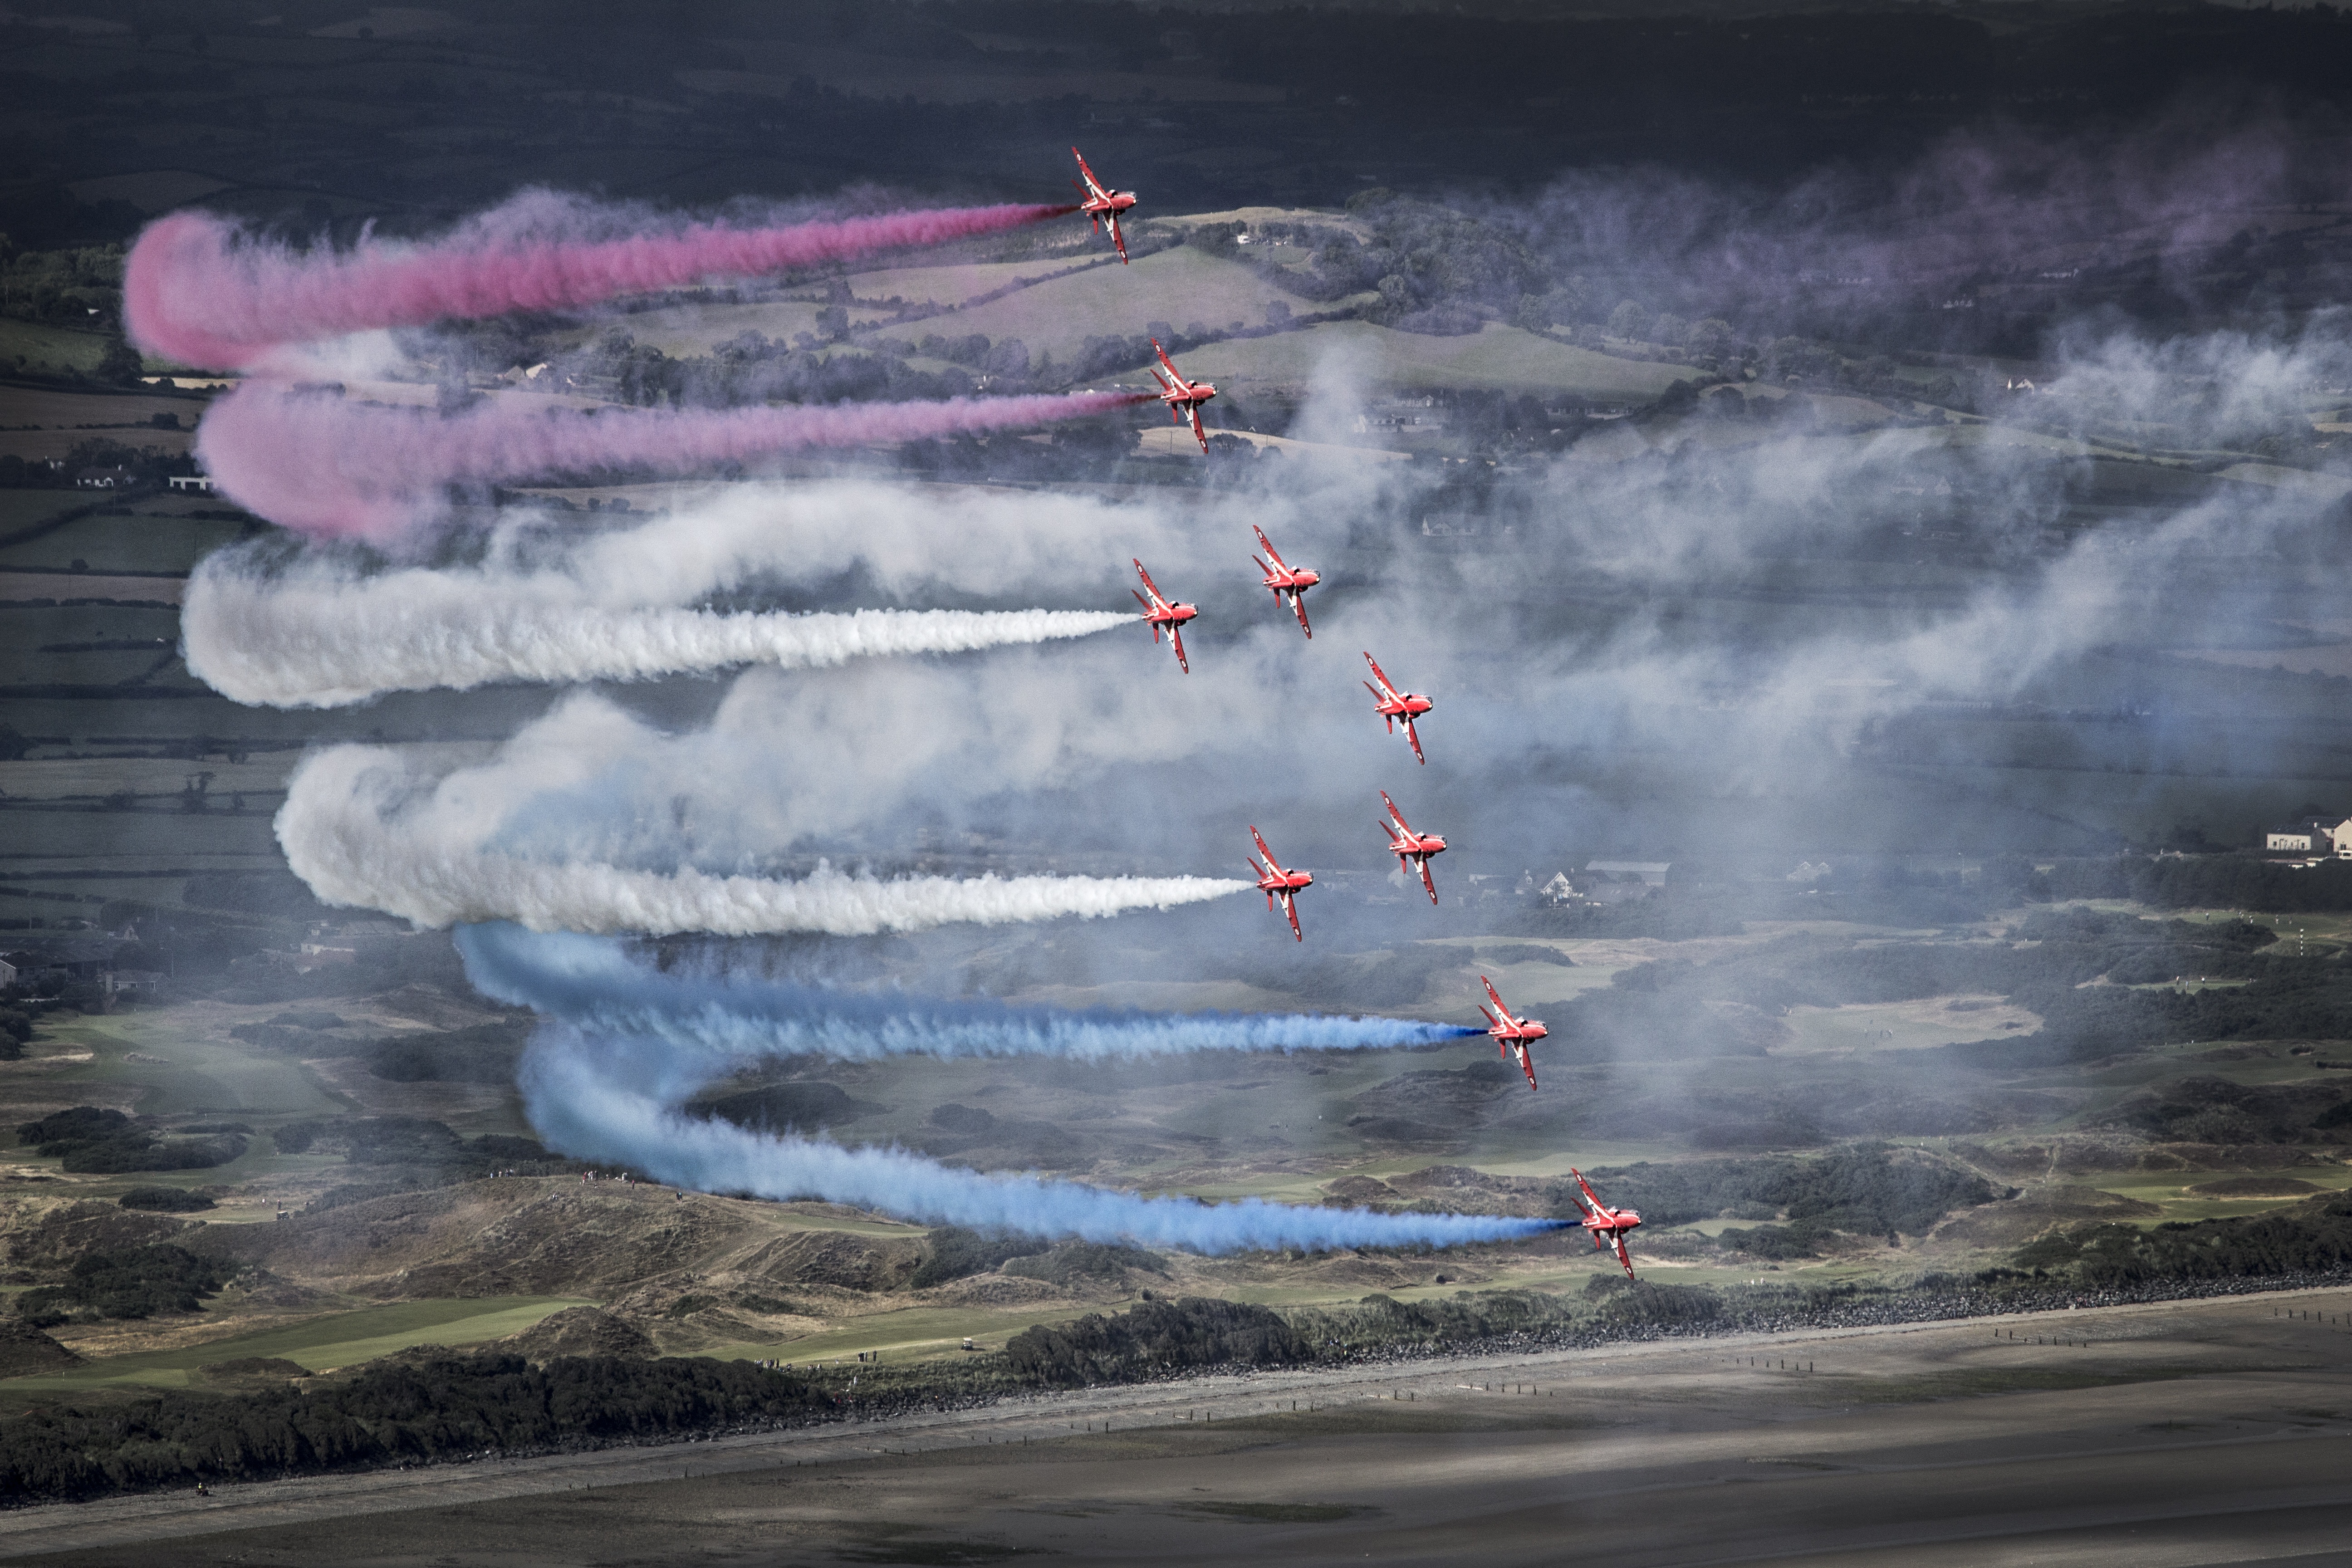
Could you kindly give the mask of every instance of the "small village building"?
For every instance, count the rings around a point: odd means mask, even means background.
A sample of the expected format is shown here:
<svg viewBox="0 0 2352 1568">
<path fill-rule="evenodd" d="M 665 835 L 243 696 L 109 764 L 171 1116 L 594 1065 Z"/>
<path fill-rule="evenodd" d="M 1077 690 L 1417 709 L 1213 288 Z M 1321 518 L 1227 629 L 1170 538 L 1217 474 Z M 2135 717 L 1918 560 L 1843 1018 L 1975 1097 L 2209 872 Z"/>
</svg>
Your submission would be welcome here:
<svg viewBox="0 0 2352 1568">
<path fill-rule="evenodd" d="M 129 469 L 119 467 L 91 467 L 81 469 L 77 475 L 75 483 L 78 489 L 98 490 L 126 490 L 136 486 L 136 477 Z"/>
<path fill-rule="evenodd" d="M 176 493 L 210 495 L 215 493 L 213 479 L 205 474 L 171 476 L 168 480 L 170 489 Z"/>
<path fill-rule="evenodd" d="M 2264 847 L 2267 852 L 2314 855 L 2352 859 L 2352 817 L 2337 819 L 2333 817 L 2310 819 L 2269 829 L 2264 836 Z"/>
</svg>

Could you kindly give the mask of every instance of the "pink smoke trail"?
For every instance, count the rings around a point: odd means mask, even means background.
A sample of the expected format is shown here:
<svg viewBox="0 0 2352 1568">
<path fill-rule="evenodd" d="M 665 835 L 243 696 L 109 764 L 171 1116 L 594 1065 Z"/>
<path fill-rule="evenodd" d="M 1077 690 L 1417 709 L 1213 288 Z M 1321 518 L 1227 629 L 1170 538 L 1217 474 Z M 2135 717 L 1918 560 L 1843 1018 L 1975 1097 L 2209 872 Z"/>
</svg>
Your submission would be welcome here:
<svg viewBox="0 0 2352 1568">
<path fill-rule="evenodd" d="M 1150 400 L 1149 394 L 1088 393 L 906 403 L 747 408 L 719 411 L 520 409 L 498 403 L 454 416 L 348 403 L 330 392 L 283 390 L 270 384 L 249 382 L 214 403 L 198 429 L 197 455 L 222 490 L 257 514 L 305 534 L 390 542 L 426 518 L 429 494 L 444 485 L 615 468 L 680 469 L 791 450 L 940 437 L 1079 417 Z"/>
<path fill-rule="evenodd" d="M 125 268 L 125 319 L 131 340 L 146 351 L 186 364 L 224 370 L 247 367 L 276 345 L 367 330 L 498 314 L 510 310 L 579 307 L 630 292 L 676 287 L 713 277 L 755 275 L 900 247 L 935 244 L 1019 227 L 1078 210 L 1067 205 L 1007 205 L 898 213 L 761 228 L 696 225 L 670 233 L 598 241 L 499 232 L 499 213 L 452 239 L 414 246 L 368 241 L 341 255 L 305 255 L 248 235 L 227 221 L 202 211 L 173 213 L 148 226 L 132 247 Z"/>
</svg>

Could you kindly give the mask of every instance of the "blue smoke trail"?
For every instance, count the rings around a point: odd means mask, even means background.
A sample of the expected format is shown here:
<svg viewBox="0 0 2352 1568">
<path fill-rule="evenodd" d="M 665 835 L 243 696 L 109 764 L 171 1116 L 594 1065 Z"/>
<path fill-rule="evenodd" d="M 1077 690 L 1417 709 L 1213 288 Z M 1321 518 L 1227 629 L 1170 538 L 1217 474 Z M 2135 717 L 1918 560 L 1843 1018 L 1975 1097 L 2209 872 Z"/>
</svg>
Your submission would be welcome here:
<svg viewBox="0 0 2352 1568">
<path fill-rule="evenodd" d="M 682 1116 L 675 1107 L 715 1074 L 709 1058 L 698 1068 L 660 1041 L 595 1039 L 561 1025 L 543 1027 L 525 1056 L 520 1080 L 530 1121 L 549 1144 L 578 1157 L 630 1165 L 670 1184 L 706 1191 L 745 1192 L 773 1199 L 814 1198 L 895 1214 L 917 1221 L 1223 1254 L 1255 1249 L 1457 1245 L 1522 1238 L 1564 1226 L 1564 1221 L 1463 1215 L 1401 1215 L 1280 1204 L 1255 1198 L 1216 1205 L 1183 1197 L 1151 1197 L 1026 1175 L 985 1174 L 950 1168 L 900 1149 L 857 1149 Z"/>
<path fill-rule="evenodd" d="M 914 1054 L 950 1057 L 1048 1056 L 1084 1060 L 1210 1050 L 1261 1052 L 1390 1047 L 1433 1043 L 1481 1034 L 1481 1029 L 1410 1020 L 1318 1015 L 1160 1014 L 1103 1009 L 1082 1011 L 864 994 L 726 974 L 657 971 L 635 960 L 619 939 L 564 932 L 537 933 L 506 921 L 460 927 L 455 936 L 471 983 L 482 993 L 604 1035 L 658 1037 L 677 1046 L 749 1056 L 814 1054 L 851 1060 Z"/>
</svg>

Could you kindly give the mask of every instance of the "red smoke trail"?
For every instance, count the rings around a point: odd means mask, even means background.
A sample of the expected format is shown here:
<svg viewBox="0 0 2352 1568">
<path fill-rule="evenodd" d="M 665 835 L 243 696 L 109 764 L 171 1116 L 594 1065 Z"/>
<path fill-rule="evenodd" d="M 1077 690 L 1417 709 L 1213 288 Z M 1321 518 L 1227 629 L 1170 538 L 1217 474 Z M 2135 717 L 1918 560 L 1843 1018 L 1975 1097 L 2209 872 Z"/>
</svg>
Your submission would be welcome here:
<svg viewBox="0 0 2352 1568">
<path fill-rule="evenodd" d="M 497 232 L 503 214 L 494 213 L 467 235 L 415 247 L 367 241 L 347 254 L 305 255 L 247 236 L 223 219 L 198 211 L 172 214 L 147 226 L 133 247 L 125 268 L 125 318 L 131 339 L 145 351 L 190 365 L 226 370 L 247 367 L 275 345 L 373 329 L 593 303 L 629 292 L 675 287 L 714 277 L 755 275 L 898 247 L 936 244 L 1017 227 L 1076 211 L 1074 205 L 1005 205 L 889 214 L 765 228 L 695 225 L 672 233 L 597 241 Z"/>
<path fill-rule="evenodd" d="M 199 426 L 197 455 L 222 490 L 257 514 L 306 534 L 391 540 L 423 519 L 423 499 L 443 485 L 616 468 L 680 470 L 784 451 L 969 434 L 1073 418 L 1151 400 L 1149 394 L 1089 393 L 926 402 L 682 411 L 608 408 L 595 412 L 521 410 L 498 404 L 454 416 L 350 404 L 331 393 L 289 391 L 249 382 L 215 403 Z"/>
</svg>

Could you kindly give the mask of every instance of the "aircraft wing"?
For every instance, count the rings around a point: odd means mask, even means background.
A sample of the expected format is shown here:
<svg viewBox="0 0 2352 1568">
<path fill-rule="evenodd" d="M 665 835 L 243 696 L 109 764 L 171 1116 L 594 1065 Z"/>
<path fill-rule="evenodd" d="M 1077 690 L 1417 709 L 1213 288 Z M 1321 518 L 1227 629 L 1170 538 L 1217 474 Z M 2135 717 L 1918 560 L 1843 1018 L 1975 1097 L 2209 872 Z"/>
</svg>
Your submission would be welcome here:
<svg viewBox="0 0 2352 1568">
<path fill-rule="evenodd" d="M 1127 264 L 1129 259 L 1118 213 L 1114 211 L 1107 215 L 1109 232 L 1122 263 Z"/>
<path fill-rule="evenodd" d="M 1303 942 L 1303 933 L 1296 912 L 1295 895 L 1292 891 L 1286 890 L 1282 895 L 1283 905 L 1296 940 Z"/>
<path fill-rule="evenodd" d="M 1612 1236 L 1615 1245 L 1615 1251 L 1629 1279 L 1632 1279 L 1635 1278 L 1624 1239 L 1622 1234 Z"/>
<path fill-rule="evenodd" d="M 1437 905 L 1439 899 L 1433 885 L 1433 880 L 1428 858 L 1422 857 L 1419 867 L 1420 874 L 1433 903 Z"/>
<path fill-rule="evenodd" d="M 1600 1200 L 1581 1173 L 1571 1167 L 1571 1174 L 1577 1182 L 1584 1195 L 1591 1203 L 1593 1208 L 1597 1211 L 1602 1207 Z"/>
<path fill-rule="evenodd" d="M 1303 601 L 1303 594 L 1295 591 L 1289 595 L 1292 608 L 1307 637 L 1311 641 L 1312 632 Z"/>
<path fill-rule="evenodd" d="M 1190 415 L 1192 429 L 1205 454 L 1209 449 L 1202 426 L 1198 404 L 1187 405 L 1186 412 Z"/>
<path fill-rule="evenodd" d="M 1532 1066 L 1531 1057 L 1523 1044 L 1519 1051 L 1519 1063 L 1529 1083 L 1531 1092 L 1538 1091 L 1536 1077 Z"/>
<path fill-rule="evenodd" d="M 1426 759 L 1418 738 L 1412 717 L 1408 715 L 1403 717 L 1402 721 L 1409 742 L 1417 760 L 1422 765 L 1425 765 Z"/>
<path fill-rule="evenodd" d="M 1260 855 L 1264 858 L 1270 868 L 1279 869 L 1277 863 L 1265 844 L 1258 829 L 1252 826 L 1250 831 Z"/>
<path fill-rule="evenodd" d="M 1189 674 L 1189 664 L 1181 640 L 1180 628 L 1171 625 L 1169 629 L 1170 639 L 1180 663 L 1180 669 L 1184 673 Z"/>
<path fill-rule="evenodd" d="M 1412 831 L 1409 825 L 1386 792 L 1381 790 L 1381 795 L 1390 815 L 1394 820 L 1397 829 L 1404 835 L 1410 835 Z"/>
<path fill-rule="evenodd" d="M 1174 379 L 1177 384 L 1183 384 L 1181 376 L 1176 370 L 1163 347 L 1153 338 L 1151 342 L 1160 363 Z"/>
<path fill-rule="evenodd" d="M 1496 1008 L 1507 1012 L 1498 994 L 1488 977 L 1482 975 L 1481 979 L 1487 994 Z"/>
<path fill-rule="evenodd" d="M 1376 696 L 1384 700 L 1393 700 L 1396 696 L 1396 689 L 1367 650 L 1364 656 L 1379 685 Z"/>
<path fill-rule="evenodd" d="M 1146 569 L 1142 567 L 1139 559 L 1132 559 L 1140 579 L 1150 595 L 1150 608 L 1164 608 L 1167 603 Z"/>
<path fill-rule="evenodd" d="M 1108 195 L 1075 145 L 1072 150 L 1088 190 L 1094 197 L 1104 197 Z"/>
</svg>

